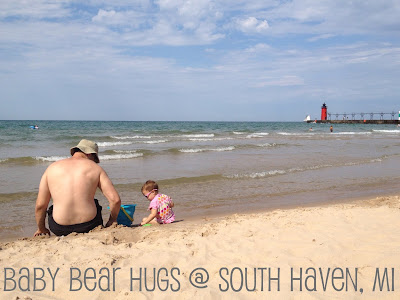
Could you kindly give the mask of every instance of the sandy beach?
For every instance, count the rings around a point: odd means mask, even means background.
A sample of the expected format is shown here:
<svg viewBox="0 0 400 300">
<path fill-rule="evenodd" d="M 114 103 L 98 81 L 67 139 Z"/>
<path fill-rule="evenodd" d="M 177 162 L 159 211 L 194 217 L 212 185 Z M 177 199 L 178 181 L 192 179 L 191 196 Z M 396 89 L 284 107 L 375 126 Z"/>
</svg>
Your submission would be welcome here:
<svg viewBox="0 0 400 300">
<path fill-rule="evenodd" d="M 236 214 L 224 217 L 178 222 L 170 225 L 129 228 L 119 226 L 105 229 L 97 229 L 87 234 L 78 234 L 65 237 L 27 238 L 0 244 L 0 299 L 109 299 L 166 299 L 172 297 L 178 299 L 292 299 L 362 299 L 398 299 L 400 295 L 400 196 L 390 196 L 330 205 L 275 210 L 253 214 Z"/>
</svg>

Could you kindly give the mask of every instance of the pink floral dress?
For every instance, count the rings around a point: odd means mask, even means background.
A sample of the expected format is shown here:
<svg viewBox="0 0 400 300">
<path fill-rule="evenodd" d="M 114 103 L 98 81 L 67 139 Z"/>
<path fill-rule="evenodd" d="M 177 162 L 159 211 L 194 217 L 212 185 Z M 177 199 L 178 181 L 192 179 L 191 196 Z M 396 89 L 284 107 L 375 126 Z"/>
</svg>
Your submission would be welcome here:
<svg viewBox="0 0 400 300">
<path fill-rule="evenodd" d="M 156 217 L 159 224 L 166 224 L 171 223 L 176 220 L 175 219 L 175 215 L 171 207 L 170 208 L 171 203 L 171 199 L 169 196 L 162 194 L 157 194 L 151 202 L 150 202 L 148 210 L 156 209 L 157 213 Z"/>
</svg>

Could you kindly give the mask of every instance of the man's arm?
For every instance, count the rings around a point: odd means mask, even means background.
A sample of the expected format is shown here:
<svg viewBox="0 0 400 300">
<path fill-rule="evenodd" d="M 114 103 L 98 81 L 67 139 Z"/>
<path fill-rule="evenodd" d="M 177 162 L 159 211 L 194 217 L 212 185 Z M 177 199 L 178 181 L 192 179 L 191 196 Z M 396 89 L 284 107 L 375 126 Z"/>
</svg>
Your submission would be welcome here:
<svg viewBox="0 0 400 300">
<path fill-rule="evenodd" d="M 121 202 L 120 198 L 117 192 L 108 176 L 104 170 L 102 169 L 100 176 L 99 187 L 102 192 L 109 202 L 110 210 L 110 216 L 108 221 L 105 226 L 105 227 L 109 227 L 112 223 L 116 222 L 119 211 L 120 210 Z"/>
<path fill-rule="evenodd" d="M 36 201 L 35 212 L 35 216 L 38 228 L 34 235 L 35 236 L 42 234 L 50 234 L 50 232 L 45 226 L 45 220 L 47 208 L 50 200 L 51 196 L 48 186 L 47 177 L 47 170 L 42 177 L 40 182 L 38 196 Z"/>
</svg>

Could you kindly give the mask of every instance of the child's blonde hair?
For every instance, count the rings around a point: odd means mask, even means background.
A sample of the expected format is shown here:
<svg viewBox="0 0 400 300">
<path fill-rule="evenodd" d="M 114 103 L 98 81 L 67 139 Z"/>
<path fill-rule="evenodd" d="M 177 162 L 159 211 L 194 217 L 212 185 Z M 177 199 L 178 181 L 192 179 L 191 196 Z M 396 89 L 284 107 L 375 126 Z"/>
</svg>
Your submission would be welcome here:
<svg viewBox="0 0 400 300">
<path fill-rule="evenodd" d="M 151 180 L 147 180 L 145 184 L 143 185 L 141 190 L 142 192 L 145 191 L 149 192 L 150 191 L 154 190 L 158 190 L 158 185 L 155 181 Z"/>
</svg>

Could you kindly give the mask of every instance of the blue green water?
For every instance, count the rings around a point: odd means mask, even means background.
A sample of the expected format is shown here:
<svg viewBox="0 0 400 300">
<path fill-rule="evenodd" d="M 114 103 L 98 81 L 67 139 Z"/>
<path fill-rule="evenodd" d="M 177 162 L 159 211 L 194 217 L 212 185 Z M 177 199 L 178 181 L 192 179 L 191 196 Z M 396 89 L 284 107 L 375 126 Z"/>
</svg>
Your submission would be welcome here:
<svg viewBox="0 0 400 300">
<path fill-rule="evenodd" d="M 140 192 L 140 186 L 148 179 L 158 180 L 162 192 L 171 196 L 177 204 L 176 211 L 178 217 L 187 218 L 212 214 L 248 211 L 293 205 L 324 202 L 350 198 L 398 192 L 400 131 L 395 125 L 336 124 L 331 134 L 328 124 L 310 124 L 299 122 L 145 122 L 37 121 L 0 121 L 0 202 L 4 208 L 0 214 L 0 235 L 5 236 L 25 236 L 34 232 L 34 206 L 40 178 L 47 166 L 57 160 L 69 157 L 69 149 L 77 144 L 83 138 L 94 140 L 99 144 L 100 165 L 105 169 L 120 193 L 123 203 L 137 203 L 136 220 L 146 215 L 147 204 Z M 99 201 L 106 207 L 106 199 L 99 194 Z M 31 125 L 38 125 L 39 129 L 30 129 Z"/>
</svg>

